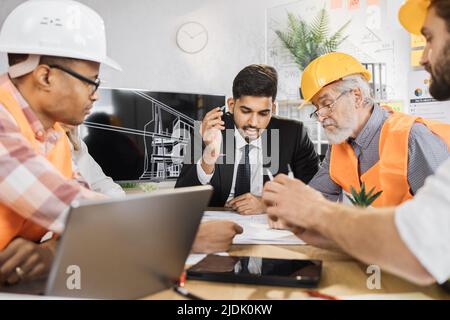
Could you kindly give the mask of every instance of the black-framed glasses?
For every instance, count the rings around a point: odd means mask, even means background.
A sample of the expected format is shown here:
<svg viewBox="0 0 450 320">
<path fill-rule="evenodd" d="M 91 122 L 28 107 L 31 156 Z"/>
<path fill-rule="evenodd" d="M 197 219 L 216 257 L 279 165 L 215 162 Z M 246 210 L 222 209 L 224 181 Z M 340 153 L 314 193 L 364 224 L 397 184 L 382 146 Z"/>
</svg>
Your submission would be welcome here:
<svg viewBox="0 0 450 320">
<path fill-rule="evenodd" d="M 318 109 L 310 114 L 310 118 L 318 119 L 319 116 L 324 117 L 329 115 L 333 111 L 332 109 L 338 100 L 343 96 L 348 93 L 352 91 L 353 90 L 348 90 L 344 91 L 332 102 L 326 105 L 323 106 L 319 105 L 315 107 Z"/>
<path fill-rule="evenodd" d="M 78 79 L 79 80 L 87 83 L 93 87 L 91 93 L 92 96 L 97 90 L 100 85 L 101 83 L 100 77 L 95 80 L 90 79 L 72 70 L 57 64 L 50 64 L 52 65 L 47 65 L 51 68 L 55 68 L 60 70 Z"/>
</svg>

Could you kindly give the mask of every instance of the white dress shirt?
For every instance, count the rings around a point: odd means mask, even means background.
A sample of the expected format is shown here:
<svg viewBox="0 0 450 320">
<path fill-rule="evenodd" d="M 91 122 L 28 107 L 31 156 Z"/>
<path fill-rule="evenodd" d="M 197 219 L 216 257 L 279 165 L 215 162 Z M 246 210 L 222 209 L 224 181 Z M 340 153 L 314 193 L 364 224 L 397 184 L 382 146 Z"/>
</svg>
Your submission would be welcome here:
<svg viewBox="0 0 450 320">
<path fill-rule="evenodd" d="M 85 143 L 79 138 L 79 150 L 74 150 L 72 143 L 71 145 L 72 159 L 74 168 L 78 170 L 83 178 L 84 178 L 89 185 L 92 190 L 112 197 L 118 197 L 125 196 L 125 193 L 121 187 L 117 184 L 109 177 L 105 175 L 101 168 L 88 152 L 88 149 Z"/>
<path fill-rule="evenodd" d="M 250 142 L 249 159 L 251 167 L 251 171 L 250 192 L 256 196 L 261 196 L 263 187 L 263 167 L 262 146 L 261 135 L 259 138 Z M 235 126 L 235 155 L 233 176 L 231 190 L 227 202 L 234 198 L 235 186 L 237 172 L 239 161 L 240 163 L 245 148 L 246 142 Z M 197 163 L 197 175 L 200 182 L 204 185 L 209 184 L 214 173 L 206 174 L 201 166 L 201 158 Z"/>
<path fill-rule="evenodd" d="M 70 143 L 72 163 L 73 170 L 78 171 L 88 184 L 93 191 L 104 194 L 111 197 L 125 197 L 125 191 L 109 177 L 105 175 L 101 168 L 88 152 L 88 149 L 85 143 L 76 134 L 72 137 L 77 140 L 79 146 L 79 150 L 75 150 L 73 144 Z M 57 221 L 53 222 L 55 226 L 64 225 L 70 208 L 67 208 L 63 214 L 61 214 Z M 41 240 L 42 243 L 52 238 L 53 238 L 54 233 L 49 231 L 45 234 Z M 48 228 L 51 230 L 56 230 L 53 228 Z"/>
<path fill-rule="evenodd" d="M 435 174 L 426 179 L 424 186 L 418 191 L 414 198 L 404 203 L 396 209 L 395 222 L 401 238 L 427 271 L 433 276 L 438 283 L 442 283 L 446 281 L 450 278 L 450 160 L 446 160 L 438 169 Z"/>
</svg>

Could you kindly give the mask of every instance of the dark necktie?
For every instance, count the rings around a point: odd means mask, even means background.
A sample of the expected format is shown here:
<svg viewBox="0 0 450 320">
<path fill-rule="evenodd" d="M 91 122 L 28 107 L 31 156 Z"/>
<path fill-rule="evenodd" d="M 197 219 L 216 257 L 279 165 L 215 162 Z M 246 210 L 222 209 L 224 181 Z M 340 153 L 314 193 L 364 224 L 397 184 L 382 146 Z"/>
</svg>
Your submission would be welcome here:
<svg viewBox="0 0 450 320">
<path fill-rule="evenodd" d="M 242 155 L 241 161 L 239 162 L 237 172 L 236 178 L 235 187 L 234 197 L 237 197 L 246 193 L 250 193 L 250 186 L 251 168 L 249 159 L 249 155 L 250 145 L 247 143 L 244 148 L 244 152 Z"/>
</svg>

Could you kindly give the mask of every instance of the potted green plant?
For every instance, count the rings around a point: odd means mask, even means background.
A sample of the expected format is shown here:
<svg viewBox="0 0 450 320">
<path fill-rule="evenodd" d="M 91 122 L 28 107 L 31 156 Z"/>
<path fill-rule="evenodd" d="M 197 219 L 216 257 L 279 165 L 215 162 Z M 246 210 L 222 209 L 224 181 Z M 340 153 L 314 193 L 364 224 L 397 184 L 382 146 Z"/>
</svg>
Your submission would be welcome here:
<svg viewBox="0 0 450 320">
<path fill-rule="evenodd" d="M 378 193 L 373 194 L 375 188 L 372 188 L 367 194 L 366 192 L 365 183 L 362 183 L 360 192 L 357 192 L 351 185 L 351 190 L 352 196 L 350 196 L 346 194 L 346 196 L 354 206 L 363 207 L 369 207 L 382 193 L 382 191 L 376 192 Z"/>
<path fill-rule="evenodd" d="M 351 190 L 352 196 L 350 196 L 346 194 L 346 196 L 354 206 L 363 207 L 368 207 L 381 195 L 382 191 L 376 192 L 378 193 L 373 194 L 375 188 L 373 188 L 367 193 L 366 194 L 366 190 L 364 182 L 361 186 L 361 190 L 362 191 L 358 192 L 351 186 Z M 441 286 L 445 291 L 450 293 L 450 278 L 449 280 L 442 284 Z"/>
<path fill-rule="evenodd" d="M 331 52 L 336 51 L 339 46 L 348 36 L 344 36 L 344 32 L 352 20 L 349 20 L 334 33 L 329 36 L 329 16 L 325 8 L 322 8 L 312 22 L 308 23 L 292 13 L 288 13 L 288 25 L 286 31 L 276 30 L 275 32 L 284 45 L 292 55 L 300 70 L 303 71 L 310 62 L 321 55 Z"/>
</svg>

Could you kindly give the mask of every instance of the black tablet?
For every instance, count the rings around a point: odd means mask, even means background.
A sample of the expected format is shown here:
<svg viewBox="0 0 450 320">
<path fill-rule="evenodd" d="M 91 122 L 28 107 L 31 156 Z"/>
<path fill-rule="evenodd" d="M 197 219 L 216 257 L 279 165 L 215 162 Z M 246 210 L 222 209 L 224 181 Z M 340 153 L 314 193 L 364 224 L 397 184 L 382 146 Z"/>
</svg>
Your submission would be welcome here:
<svg viewBox="0 0 450 320">
<path fill-rule="evenodd" d="M 208 255 L 202 260 L 187 270 L 187 279 L 227 282 L 280 286 L 303 287 L 316 287 L 320 281 L 322 265 L 322 261 L 318 260 L 276 259 L 258 257 L 240 256 L 230 256 Z"/>
</svg>

